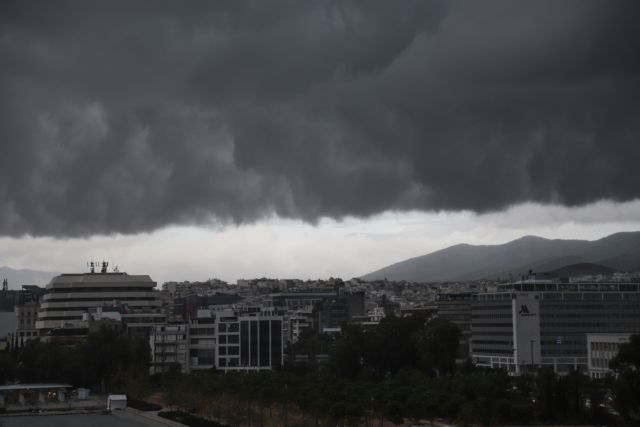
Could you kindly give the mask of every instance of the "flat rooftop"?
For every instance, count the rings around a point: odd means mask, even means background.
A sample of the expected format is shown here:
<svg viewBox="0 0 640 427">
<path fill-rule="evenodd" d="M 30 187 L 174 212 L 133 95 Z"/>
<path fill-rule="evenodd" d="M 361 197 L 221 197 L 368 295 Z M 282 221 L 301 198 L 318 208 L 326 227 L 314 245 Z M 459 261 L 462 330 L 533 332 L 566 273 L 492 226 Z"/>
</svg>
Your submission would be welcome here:
<svg viewBox="0 0 640 427">
<path fill-rule="evenodd" d="M 50 389 L 73 388 L 73 386 L 68 384 L 50 383 L 36 383 L 32 384 L 22 384 L 4 385 L 0 386 L 0 392 L 5 391 L 35 390 Z"/>
</svg>

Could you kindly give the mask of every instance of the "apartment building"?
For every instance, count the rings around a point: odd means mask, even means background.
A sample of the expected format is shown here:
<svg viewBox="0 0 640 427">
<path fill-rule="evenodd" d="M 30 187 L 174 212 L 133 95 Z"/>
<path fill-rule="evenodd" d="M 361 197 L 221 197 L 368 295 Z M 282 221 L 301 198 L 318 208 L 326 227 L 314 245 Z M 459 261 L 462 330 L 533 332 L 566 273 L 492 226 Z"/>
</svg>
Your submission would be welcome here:
<svg viewBox="0 0 640 427">
<path fill-rule="evenodd" d="M 593 333 L 587 334 L 588 362 L 589 377 L 594 378 L 603 378 L 613 372 L 609 366 L 610 363 L 617 354 L 621 345 L 628 342 L 631 334 Z"/>
<path fill-rule="evenodd" d="M 168 372 L 171 368 L 187 373 L 200 369 L 210 369 L 215 368 L 223 371 L 244 370 L 261 370 L 270 369 L 283 364 L 284 343 L 285 333 L 283 327 L 283 317 L 268 309 L 252 312 L 241 312 L 227 308 L 198 309 L 196 318 L 189 322 L 159 325 L 154 325 L 154 331 L 150 338 L 150 344 L 152 351 L 151 373 Z"/>
</svg>

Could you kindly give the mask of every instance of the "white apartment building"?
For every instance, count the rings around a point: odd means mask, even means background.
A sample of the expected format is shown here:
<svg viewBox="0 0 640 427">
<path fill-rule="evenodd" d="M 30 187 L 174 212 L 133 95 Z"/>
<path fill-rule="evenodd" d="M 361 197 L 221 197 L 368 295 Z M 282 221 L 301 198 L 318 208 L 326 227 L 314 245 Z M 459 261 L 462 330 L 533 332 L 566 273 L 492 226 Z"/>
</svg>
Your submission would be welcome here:
<svg viewBox="0 0 640 427">
<path fill-rule="evenodd" d="M 31 301 L 23 304 L 19 304 L 14 307 L 14 311 L 16 318 L 16 329 L 15 333 L 14 344 L 17 348 L 22 348 L 28 341 L 38 337 L 38 331 L 36 328 L 36 322 L 38 315 L 38 303 L 34 301 Z"/>
<path fill-rule="evenodd" d="M 587 338 L 588 362 L 589 377 L 594 378 L 602 378 L 612 373 L 612 371 L 609 367 L 609 363 L 618 353 L 620 345 L 629 342 L 629 338 L 631 334 L 625 333 L 588 333 Z"/>
</svg>

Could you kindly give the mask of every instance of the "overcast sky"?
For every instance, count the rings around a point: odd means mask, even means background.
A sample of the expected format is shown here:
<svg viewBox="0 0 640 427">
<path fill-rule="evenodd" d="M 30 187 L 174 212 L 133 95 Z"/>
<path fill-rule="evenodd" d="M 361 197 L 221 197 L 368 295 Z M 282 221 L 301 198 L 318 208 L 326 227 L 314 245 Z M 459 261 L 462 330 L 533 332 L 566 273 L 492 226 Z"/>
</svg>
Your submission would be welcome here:
<svg viewBox="0 0 640 427">
<path fill-rule="evenodd" d="M 338 0 L 206 1 L 4 1 L 0 3 L 0 239 L 0 265 L 59 271 L 81 270 L 87 259 L 107 258 L 127 271 L 151 274 L 155 280 L 253 277 L 257 276 L 348 277 L 455 243 L 498 244 L 528 233 L 560 238 L 598 238 L 615 231 L 640 230 L 640 1 L 487 1 L 479 2 Z"/>
</svg>

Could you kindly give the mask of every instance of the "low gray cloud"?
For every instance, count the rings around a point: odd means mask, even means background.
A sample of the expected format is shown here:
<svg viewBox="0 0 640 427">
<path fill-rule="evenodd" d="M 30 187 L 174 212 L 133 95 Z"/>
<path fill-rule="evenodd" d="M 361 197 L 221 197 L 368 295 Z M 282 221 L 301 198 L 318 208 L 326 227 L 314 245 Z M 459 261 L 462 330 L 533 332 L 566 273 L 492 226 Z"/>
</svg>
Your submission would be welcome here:
<svg viewBox="0 0 640 427">
<path fill-rule="evenodd" d="M 497 211 L 526 201 L 576 206 L 603 199 L 625 201 L 640 197 L 640 26 L 640 4 L 632 0 L 617 2 L 596 1 L 480 2 L 325 0 L 311 3 L 291 0 L 198 2 L 128 1 L 90 2 L 78 1 L 3 1 L 0 10 L 0 234 L 68 236 L 149 231 L 168 225 L 206 222 L 247 223 L 275 214 L 314 222 L 323 217 L 366 216 L 392 209 Z"/>
</svg>

